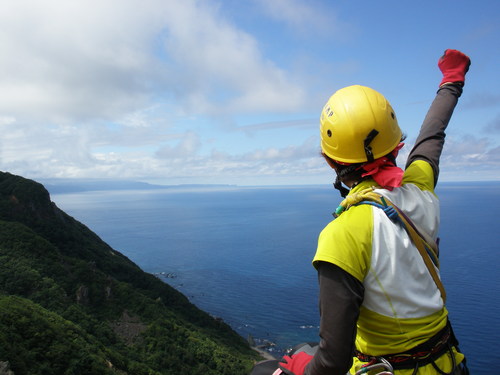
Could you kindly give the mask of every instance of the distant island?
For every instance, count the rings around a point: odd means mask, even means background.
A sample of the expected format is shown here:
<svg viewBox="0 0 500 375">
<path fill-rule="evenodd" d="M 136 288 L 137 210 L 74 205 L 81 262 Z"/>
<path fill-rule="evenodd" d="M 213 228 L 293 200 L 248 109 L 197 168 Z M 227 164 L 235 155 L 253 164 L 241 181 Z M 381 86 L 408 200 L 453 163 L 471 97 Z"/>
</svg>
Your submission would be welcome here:
<svg viewBox="0 0 500 375">
<path fill-rule="evenodd" d="M 84 192 L 88 191 L 135 190 L 151 190 L 174 189 L 195 189 L 218 188 L 231 188 L 237 185 L 225 184 L 179 184 L 167 185 L 153 184 L 144 182 L 127 180 L 107 179 L 41 179 L 39 182 L 52 194 L 58 194 Z"/>
</svg>

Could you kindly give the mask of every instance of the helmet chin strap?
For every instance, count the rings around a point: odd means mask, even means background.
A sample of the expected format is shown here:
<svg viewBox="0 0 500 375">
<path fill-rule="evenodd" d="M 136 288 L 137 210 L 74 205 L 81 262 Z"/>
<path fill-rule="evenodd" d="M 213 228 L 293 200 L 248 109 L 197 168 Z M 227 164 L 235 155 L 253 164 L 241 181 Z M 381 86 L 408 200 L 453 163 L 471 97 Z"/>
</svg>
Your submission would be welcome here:
<svg viewBox="0 0 500 375">
<path fill-rule="evenodd" d="M 350 190 L 342 185 L 342 182 L 339 176 L 337 175 L 336 179 L 333 185 L 335 188 L 335 189 L 339 190 L 341 196 L 344 198 L 347 196 Z"/>
</svg>

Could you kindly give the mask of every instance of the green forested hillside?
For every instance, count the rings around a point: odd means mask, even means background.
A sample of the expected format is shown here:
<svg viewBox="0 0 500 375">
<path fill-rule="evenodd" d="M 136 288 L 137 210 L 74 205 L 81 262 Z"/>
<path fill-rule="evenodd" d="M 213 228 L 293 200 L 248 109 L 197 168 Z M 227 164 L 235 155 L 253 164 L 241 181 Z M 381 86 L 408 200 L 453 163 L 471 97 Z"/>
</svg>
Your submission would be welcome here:
<svg viewBox="0 0 500 375">
<path fill-rule="evenodd" d="M 201 374 L 228 375 L 247 374 L 257 356 L 243 339 L 224 323 L 199 310 L 180 293 L 150 274 L 144 272 L 126 257 L 110 247 L 89 229 L 57 208 L 50 200 L 49 194 L 41 184 L 0 171 L 0 363 L 9 363 L 10 369 L 15 375 L 30 374 Z"/>
</svg>

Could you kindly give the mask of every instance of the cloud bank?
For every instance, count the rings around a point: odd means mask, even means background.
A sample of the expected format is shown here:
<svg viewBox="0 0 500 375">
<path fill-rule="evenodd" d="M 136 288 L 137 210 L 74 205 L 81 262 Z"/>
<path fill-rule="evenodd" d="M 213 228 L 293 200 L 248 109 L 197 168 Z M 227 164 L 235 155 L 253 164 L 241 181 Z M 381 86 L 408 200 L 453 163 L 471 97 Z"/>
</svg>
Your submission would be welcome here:
<svg viewBox="0 0 500 375">
<path fill-rule="evenodd" d="M 224 14 L 224 1 L 172 0 L 46 1 L 19 0 L 0 3 L 0 72 L 0 169 L 31 177 L 124 178 L 168 182 L 243 181 L 250 183 L 289 181 L 322 181 L 327 170 L 319 155 L 317 113 L 323 103 L 316 100 L 318 94 L 302 83 L 307 79 L 290 70 L 295 68 L 266 52 L 262 38 L 239 26 Z M 327 34 L 333 40 L 354 38 L 356 28 L 325 3 L 298 1 L 268 1 L 254 0 L 249 9 L 258 17 L 287 34 L 287 44 L 275 48 L 274 53 L 294 54 L 294 39 L 317 41 L 318 35 Z M 455 168 L 468 168 L 479 164 L 498 168 L 498 147 L 494 141 L 480 138 L 452 142 L 443 164 Z M 332 60 L 330 55 L 326 60 L 317 59 L 314 66 L 337 67 L 337 73 L 345 73 L 344 64 L 359 69 L 362 65 L 350 56 Z M 474 111 L 498 102 L 498 96 L 485 94 L 469 99 L 468 108 Z M 498 116 L 482 125 L 486 131 L 498 134 Z M 309 71 L 306 75 L 316 83 L 322 80 L 322 72 Z M 296 55 L 297 61 L 313 61 L 316 56 Z"/>
</svg>

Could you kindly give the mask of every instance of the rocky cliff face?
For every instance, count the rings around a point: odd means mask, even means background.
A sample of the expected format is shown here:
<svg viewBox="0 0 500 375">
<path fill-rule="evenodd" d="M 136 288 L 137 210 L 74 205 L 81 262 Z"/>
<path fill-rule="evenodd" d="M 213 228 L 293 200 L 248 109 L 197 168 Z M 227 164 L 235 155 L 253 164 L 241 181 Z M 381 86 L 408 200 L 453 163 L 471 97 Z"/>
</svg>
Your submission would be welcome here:
<svg viewBox="0 0 500 375">
<path fill-rule="evenodd" d="M 14 375 L 14 373 L 10 370 L 10 366 L 9 362 L 0 362 L 0 375 Z"/>
</svg>

